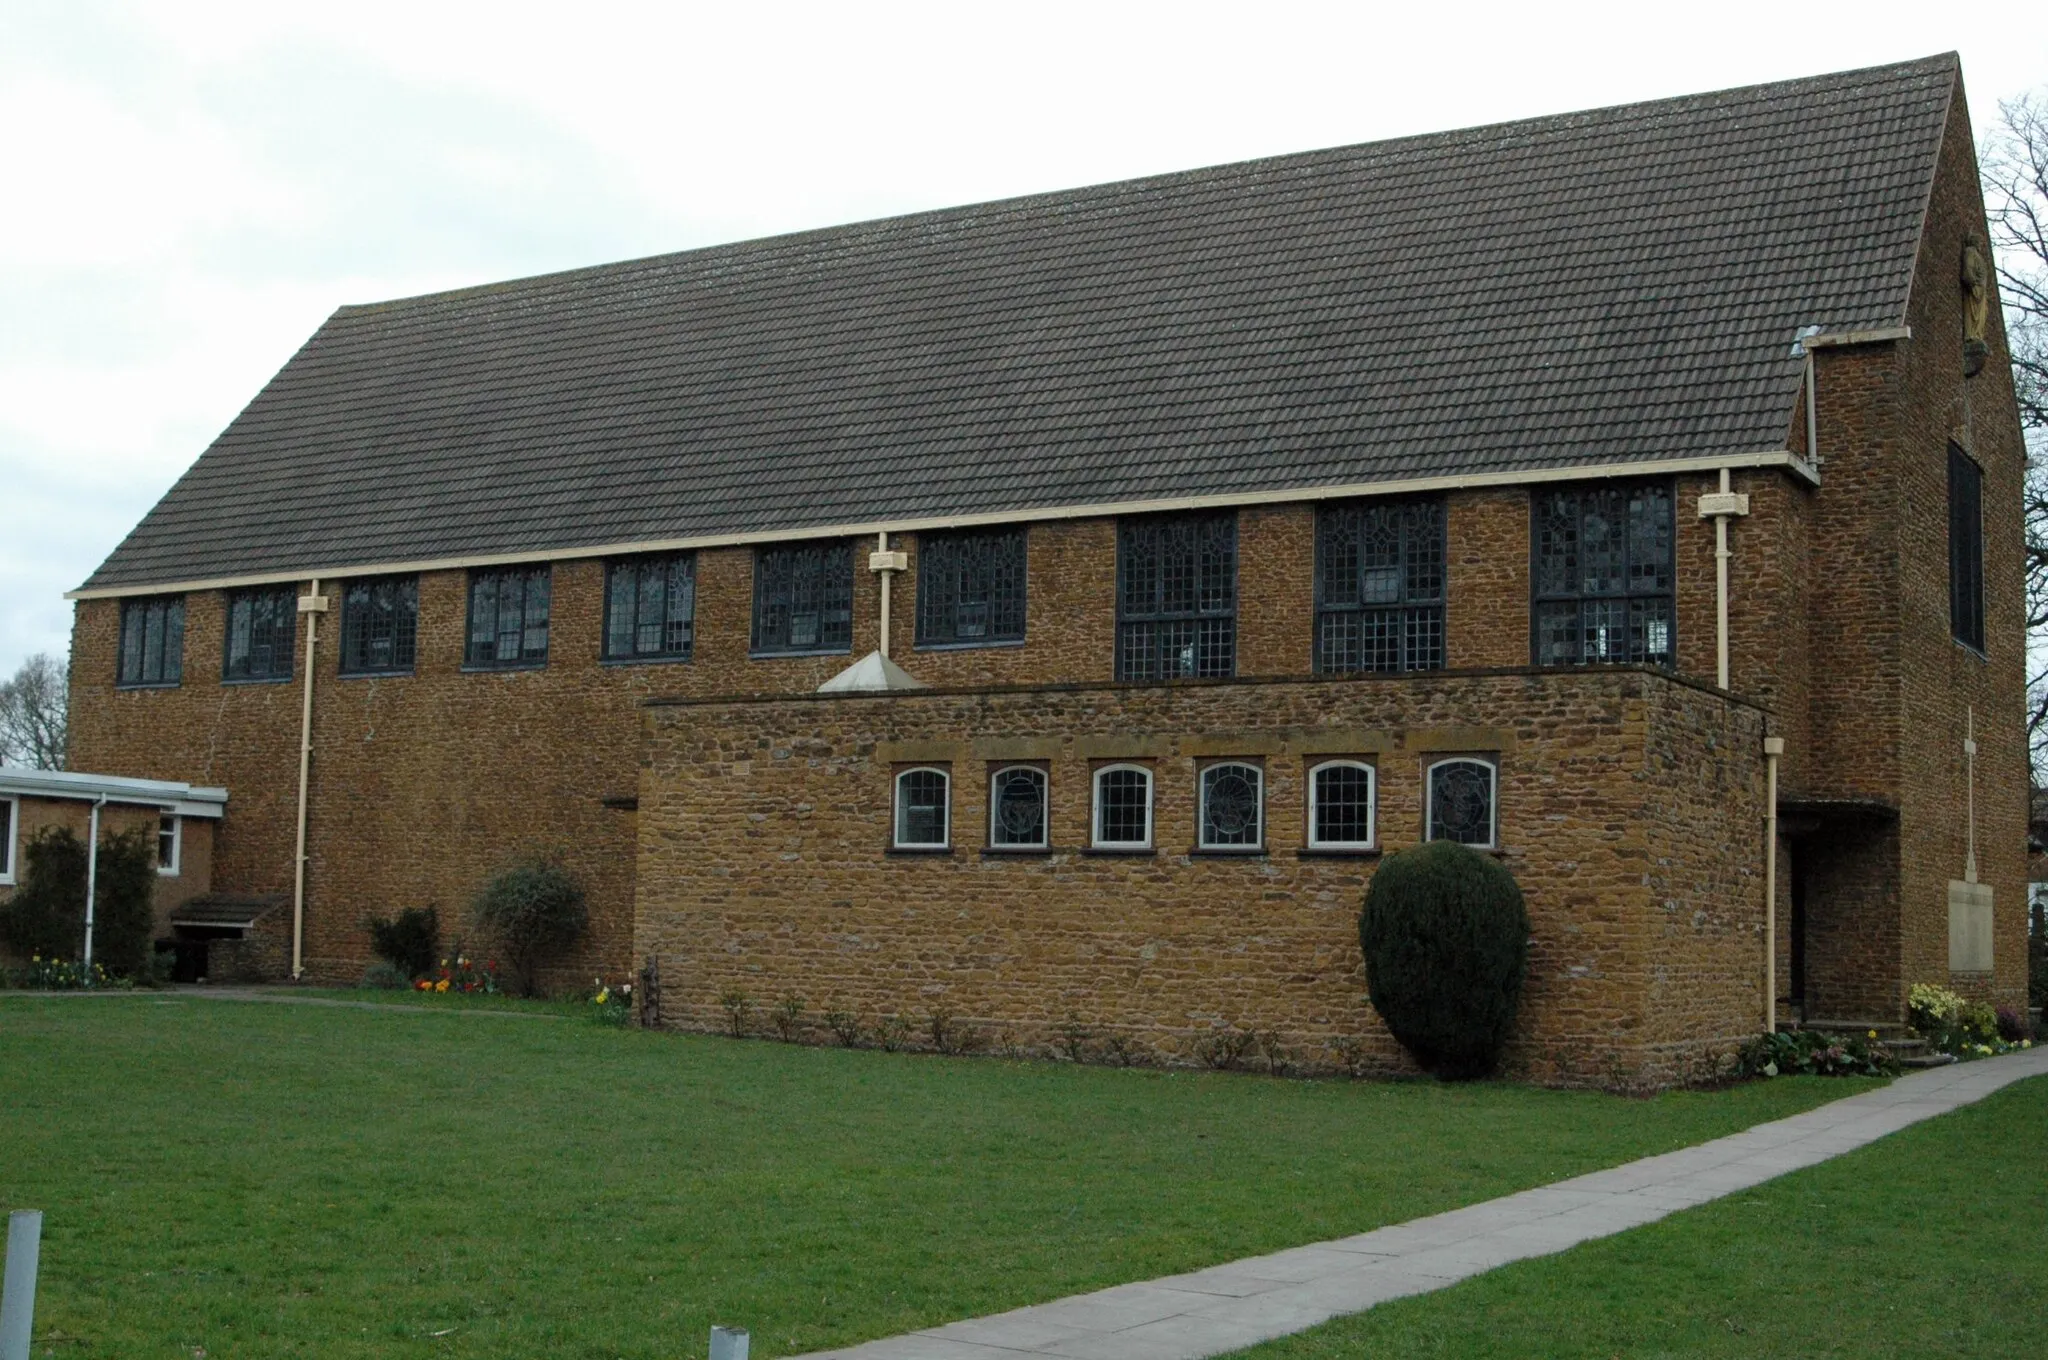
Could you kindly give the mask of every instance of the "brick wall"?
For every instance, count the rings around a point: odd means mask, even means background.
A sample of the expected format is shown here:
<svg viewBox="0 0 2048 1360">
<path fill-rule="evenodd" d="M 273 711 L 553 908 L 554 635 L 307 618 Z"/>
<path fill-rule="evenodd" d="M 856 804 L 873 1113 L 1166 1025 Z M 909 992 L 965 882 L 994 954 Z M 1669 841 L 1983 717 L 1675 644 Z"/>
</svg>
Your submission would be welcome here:
<svg viewBox="0 0 2048 1360">
<path fill-rule="evenodd" d="M 182 820 L 179 873 L 157 877 L 152 896 L 158 938 L 170 935 L 169 918 L 177 907 L 212 890 L 216 822 L 198 817 Z M 0 903 L 4 903 L 25 879 L 27 843 L 36 835 L 51 827 L 69 828 L 83 842 L 90 834 L 92 804 L 83 801 L 22 796 L 17 801 L 14 864 L 15 885 L 0 884 Z M 102 838 L 137 832 L 156 837 L 160 816 L 158 808 L 109 803 L 101 809 L 100 821 Z M 14 957 L 4 941 L 0 941 L 0 964 L 17 965 L 24 961 Z"/>
<path fill-rule="evenodd" d="M 1761 1013 L 1761 714 L 1746 705 L 1636 669 L 1565 675 L 1527 672 L 1261 683 L 1208 683 L 669 704 L 651 708 L 642 776 L 635 951 L 660 957 L 666 1019 L 704 1029 L 724 1024 L 719 995 L 740 988 L 761 1011 L 797 995 L 815 1028 L 829 1009 L 902 1016 L 919 1032 L 933 1010 L 1042 1048 L 1072 1017 L 1166 1062 L 1188 1062 L 1200 1038 L 1228 1025 L 1280 1032 L 1297 1063 L 1328 1068 L 1352 1040 L 1377 1071 L 1405 1065 L 1364 998 L 1356 917 L 1376 859 L 1305 854 L 1306 769 L 1319 757 L 1358 755 L 1379 770 L 1381 845 L 1394 849 L 1420 840 L 1425 763 L 1452 751 L 1499 759 L 1502 855 L 1529 895 L 1536 945 L 1514 1070 L 1540 1079 L 1640 1086 L 1690 1076 L 1757 1026 Z M 1253 759 L 1266 771 L 1266 854 L 1223 857 L 1194 854 L 1196 769 L 1222 755 Z M 1087 854 L 1091 768 L 1107 759 L 1137 759 L 1156 771 L 1155 855 Z M 1050 769 L 1051 854 L 984 855 L 987 780 L 993 764 L 1028 756 Z M 890 853 L 892 774 L 906 762 L 943 764 L 952 773 L 953 850 L 940 855 Z"/>
</svg>

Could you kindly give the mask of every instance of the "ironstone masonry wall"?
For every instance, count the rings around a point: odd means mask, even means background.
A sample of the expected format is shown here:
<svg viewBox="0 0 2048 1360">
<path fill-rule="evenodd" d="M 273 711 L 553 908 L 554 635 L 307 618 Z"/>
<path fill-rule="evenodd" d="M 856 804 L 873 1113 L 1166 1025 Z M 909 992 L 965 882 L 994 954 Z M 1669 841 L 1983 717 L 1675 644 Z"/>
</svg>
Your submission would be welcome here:
<svg viewBox="0 0 2048 1360">
<path fill-rule="evenodd" d="M 1421 840 L 1423 766 L 1444 753 L 1478 753 L 1499 760 L 1502 855 L 1528 894 L 1535 952 L 1512 1069 L 1540 1080 L 1632 1086 L 1662 1085 L 1707 1071 L 1761 1022 L 1762 714 L 1750 706 L 1664 675 L 1632 669 L 1574 673 L 1517 672 L 679 703 L 650 706 L 641 786 L 635 952 L 660 958 L 665 1019 L 701 1029 L 723 1026 L 722 993 L 745 991 L 760 1019 L 786 996 L 800 997 L 813 1033 L 829 1009 L 903 1018 L 917 1035 L 938 1010 L 979 1031 L 1043 1049 L 1072 1018 L 1161 1062 L 1192 1062 L 1196 1043 L 1222 1026 L 1276 1031 L 1299 1066 L 1337 1067 L 1354 1041 L 1368 1070 L 1401 1071 L 1407 1062 L 1365 1000 L 1356 917 L 1377 858 L 1305 852 L 1305 772 L 1317 758 L 1359 755 L 1379 770 L 1381 845 L 1392 850 Z M 1265 854 L 1209 857 L 1193 851 L 1197 768 L 1226 755 L 1260 762 L 1267 778 Z M 1156 855 L 1100 855 L 1087 852 L 1090 769 L 1108 759 L 1139 759 L 1156 772 Z M 1013 759 L 1043 761 L 1051 773 L 1051 853 L 985 855 L 988 775 Z M 951 771 L 952 850 L 942 855 L 890 852 L 892 775 L 909 762 Z"/>
</svg>

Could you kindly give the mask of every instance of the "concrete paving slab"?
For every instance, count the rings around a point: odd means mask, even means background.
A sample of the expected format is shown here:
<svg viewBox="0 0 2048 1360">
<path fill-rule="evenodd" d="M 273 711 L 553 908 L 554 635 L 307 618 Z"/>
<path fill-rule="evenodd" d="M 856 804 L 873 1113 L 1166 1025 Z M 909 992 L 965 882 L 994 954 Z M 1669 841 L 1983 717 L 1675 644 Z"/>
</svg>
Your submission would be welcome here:
<svg viewBox="0 0 2048 1360">
<path fill-rule="evenodd" d="M 1911 1074 L 1885 1087 L 1714 1141 L 1410 1222 L 1148 1282 L 1136 1283 L 799 1359 L 804 1360 L 1011 1360 L 1026 1355 L 1067 1360 L 1199 1360 L 1300 1331 L 1387 1300 L 1438 1289 L 1516 1260 L 1546 1255 L 1639 1226 L 1862 1147 L 1904 1127 L 1970 1103 L 2015 1081 L 2048 1074 L 2048 1045 L 2019 1054 Z"/>
</svg>

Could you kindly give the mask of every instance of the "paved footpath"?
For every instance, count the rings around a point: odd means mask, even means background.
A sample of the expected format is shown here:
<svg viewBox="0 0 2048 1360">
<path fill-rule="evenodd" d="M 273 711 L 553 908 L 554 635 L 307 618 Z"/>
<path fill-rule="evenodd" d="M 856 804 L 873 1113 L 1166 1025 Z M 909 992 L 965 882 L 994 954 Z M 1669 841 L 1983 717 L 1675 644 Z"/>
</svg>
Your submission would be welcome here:
<svg viewBox="0 0 2048 1360">
<path fill-rule="evenodd" d="M 2025 1052 L 1918 1072 L 1875 1090 L 1700 1145 L 1377 1231 L 1079 1296 L 802 1358 L 806 1360 L 999 1360 L 1023 1355 L 1091 1360 L 1197 1360 L 1291 1334 L 1396 1297 L 1430 1292 L 1513 1261 L 1555 1253 L 1589 1240 L 1612 1235 L 1851 1151 L 1907 1126 L 1969 1104 L 2013 1082 L 2048 1073 L 2048 1044 Z"/>
</svg>

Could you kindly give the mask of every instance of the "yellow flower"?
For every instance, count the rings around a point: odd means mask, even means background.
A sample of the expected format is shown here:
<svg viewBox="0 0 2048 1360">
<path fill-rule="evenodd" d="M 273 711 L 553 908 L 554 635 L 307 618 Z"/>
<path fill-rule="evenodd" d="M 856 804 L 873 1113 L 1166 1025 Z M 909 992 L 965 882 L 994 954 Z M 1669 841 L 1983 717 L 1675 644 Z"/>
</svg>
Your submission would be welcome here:
<svg viewBox="0 0 2048 1360">
<path fill-rule="evenodd" d="M 609 989 L 601 989 L 594 999 L 597 1004 L 605 1004 L 609 999 Z"/>
<path fill-rule="evenodd" d="M 1877 1039 L 1877 1031 L 1873 1029 L 1868 1031 L 1868 1038 L 1873 1039 Z"/>
<path fill-rule="evenodd" d="M 442 979 L 436 985 L 434 990 L 438 993 L 444 993 L 449 990 L 450 983 L 448 979 Z"/>
</svg>

